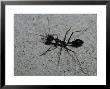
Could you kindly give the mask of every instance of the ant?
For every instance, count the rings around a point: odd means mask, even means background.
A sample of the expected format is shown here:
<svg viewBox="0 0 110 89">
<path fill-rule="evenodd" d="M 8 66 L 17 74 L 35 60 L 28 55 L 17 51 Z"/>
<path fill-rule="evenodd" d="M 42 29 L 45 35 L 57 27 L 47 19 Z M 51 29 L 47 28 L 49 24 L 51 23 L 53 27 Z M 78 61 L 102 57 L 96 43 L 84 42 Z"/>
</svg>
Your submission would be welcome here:
<svg viewBox="0 0 110 89">
<path fill-rule="evenodd" d="M 67 41 L 66 43 L 66 38 L 68 34 L 71 29 L 71 28 L 70 26 L 69 30 L 67 30 L 63 39 L 64 40 L 61 40 L 59 39 L 57 34 L 47 34 L 46 36 L 40 35 L 39 36 L 43 37 L 40 39 L 42 39 L 44 44 L 47 45 L 52 46 L 48 48 L 45 52 L 38 56 L 41 56 L 46 55 L 47 52 L 54 50 L 59 47 L 60 47 L 58 55 L 58 65 L 59 65 L 61 53 L 63 48 L 64 50 L 65 48 L 65 50 L 72 58 L 72 60 L 73 58 L 76 63 L 76 60 L 79 66 L 81 71 L 85 74 L 87 74 L 83 69 L 81 66 L 81 64 L 77 57 L 77 53 L 74 51 L 68 48 L 69 46 L 72 47 L 77 48 L 81 47 L 84 43 L 84 41 L 80 39 L 76 39 L 72 41 L 70 41 L 70 40 L 72 36 L 75 32 L 81 32 L 79 31 L 72 32 Z M 74 57 L 69 53 L 72 52 L 76 58 L 76 59 L 75 61 Z M 54 49 L 51 49 L 52 48 Z"/>
</svg>

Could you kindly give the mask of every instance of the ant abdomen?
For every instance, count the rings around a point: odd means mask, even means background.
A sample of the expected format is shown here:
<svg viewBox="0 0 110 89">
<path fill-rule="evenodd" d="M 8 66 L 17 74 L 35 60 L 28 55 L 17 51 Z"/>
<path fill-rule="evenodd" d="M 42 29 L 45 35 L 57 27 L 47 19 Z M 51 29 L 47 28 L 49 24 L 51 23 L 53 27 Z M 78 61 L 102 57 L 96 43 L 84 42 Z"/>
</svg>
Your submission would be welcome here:
<svg viewBox="0 0 110 89">
<path fill-rule="evenodd" d="M 84 42 L 85 41 L 79 40 L 81 39 L 77 39 L 73 41 L 72 40 L 71 45 L 72 47 L 76 47 L 77 48 L 82 46 Z"/>
</svg>

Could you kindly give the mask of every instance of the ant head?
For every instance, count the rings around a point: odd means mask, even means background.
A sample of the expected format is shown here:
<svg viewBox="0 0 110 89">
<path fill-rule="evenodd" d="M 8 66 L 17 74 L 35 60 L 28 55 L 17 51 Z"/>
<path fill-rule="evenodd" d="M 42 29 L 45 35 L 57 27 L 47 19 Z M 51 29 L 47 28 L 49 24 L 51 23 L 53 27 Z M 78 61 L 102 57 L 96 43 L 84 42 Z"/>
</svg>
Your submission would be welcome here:
<svg viewBox="0 0 110 89">
<path fill-rule="evenodd" d="M 54 36 L 50 34 L 49 33 L 46 37 L 46 40 L 49 41 L 53 41 L 54 40 Z"/>
<path fill-rule="evenodd" d="M 47 35 L 41 38 L 42 42 L 47 45 L 50 45 L 54 39 L 53 35 L 49 34 L 47 34 Z"/>
</svg>

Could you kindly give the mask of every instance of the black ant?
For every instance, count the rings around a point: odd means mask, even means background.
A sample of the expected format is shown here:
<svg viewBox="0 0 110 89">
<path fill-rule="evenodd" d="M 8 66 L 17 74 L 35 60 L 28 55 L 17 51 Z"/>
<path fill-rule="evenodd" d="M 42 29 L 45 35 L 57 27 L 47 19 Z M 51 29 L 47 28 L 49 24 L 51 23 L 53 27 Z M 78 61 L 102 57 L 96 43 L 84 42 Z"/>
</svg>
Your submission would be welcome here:
<svg viewBox="0 0 110 89">
<path fill-rule="evenodd" d="M 72 47 L 78 48 L 82 46 L 84 43 L 84 41 L 80 39 L 76 39 L 72 41 L 70 41 L 71 38 L 74 33 L 75 32 L 70 33 L 72 34 L 70 35 L 68 40 L 67 41 L 66 43 L 66 39 L 67 35 L 71 29 L 71 28 L 70 26 L 69 30 L 67 30 L 63 39 L 64 40 L 61 40 L 59 39 L 57 34 L 47 34 L 46 36 L 40 35 L 39 36 L 43 37 L 40 39 L 42 39 L 44 44 L 46 45 L 50 45 L 51 47 L 48 48 L 45 52 L 40 55 L 41 56 L 45 55 L 47 52 L 54 50 L 59 47 L 60 47 L 60 49 L 58 55 L 58 59 L 59 57 L 58 61 L 58 65 L 59 65 L 61 53 L 63 48 L 64 49 L 65 49 L 66 52 L 74 59 L 72 55 L 71 56 L 70 52 L 74 53 L 75 57 L 76 55 L 76 60 L 73 61 L 77 61 L 78 65 L 80 66 L 80 70 L 85 74 L 86 74 L 88 73 L 84 72 L 83 68 L 81 66 L 80 62 L 77 57 L 77 53 L 74 51 L 68 48 L 69 46 Z M 79 31 L 74 31 L 77 32 L 81 32 Z M 54 49 L 51 49 L 52 48 Z"/>
</svg>

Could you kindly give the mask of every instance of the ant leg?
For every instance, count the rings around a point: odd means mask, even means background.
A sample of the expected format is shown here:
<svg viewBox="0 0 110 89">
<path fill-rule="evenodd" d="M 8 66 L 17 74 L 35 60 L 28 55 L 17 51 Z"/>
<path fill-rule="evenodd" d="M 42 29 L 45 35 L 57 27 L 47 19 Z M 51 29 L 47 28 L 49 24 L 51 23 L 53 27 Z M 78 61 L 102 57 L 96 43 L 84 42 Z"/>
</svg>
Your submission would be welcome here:
<svg viewBox="0 0 110 89">
<path fill-rule="evenodd" d="M 62 47 L 61 47 L 58 54 L 58 65 L 59 67 L 60 58 L 62 50 Z"/>
<path fill-rule="evenodd" d="M 68 44 L 70 40 L 72 35 L 73 35 L 74 32 L 72 32 L 67 42 Z"/>
<path fill-rule="evenodd" d="M 49 50 L 53 47 L 52 46 L 45 51 L 45 52 L 38 56 L 43 56 L 44 55 L 49 51 L 55 50 L 57 48 L 55 48 L 51 50 Z"/>
<path fill-rule="evenodd" d="M 75 52 L 70 49 L 69 49 L 66 47 L 67 52 L 68 50 L 74 53 L 76 58 L 75 62 L 77 60 L 79 66 L 81 71 L 83 71 L 81 72 L 87 75 L 88 73 L 84 71 L 82 67 L 80 62 L 77 57 L 76 52 Z M 73 57 L 68 51 L 69 55 L 71 55 L 72 59 Z"/>
<path fill-rule="evenodd" d="M 67 53 L 72 57 L 73 60 L 74 58 L 74 63 L 76 61 L 73 56 L 69 53 L 68 49 L 66 49 Z"/>
<path fill-rule="evenodd" d="M 81 32 L 79 31 L 74 31 L 76 32 L 72 32 L 69 38 L 67 43 L 69 43 L 70 40 L 73 34 L 73 33 L 77 32 Z"/>
<path fill-rule="evenodd" d="M 49 23 L 49 18 L 47 17 L 48 24 L 48 28 L 50 32 L 50 26 L 49 28 L 50 21 Z"/>
<path fill-rule="evenodd" d="M 48 26 L 49 24 L 49 18 L 47 16 Z"/>
<path fill-rule="evenodd" d="M 64 42 L 66 38 L 66 36 L 71 29 L 72 25 L 69 30 L 66 31 L 65 36 L 63 40 Z"/>
<path fill-rule="evenodd" d="M 72 32 L 67 42 L 68 44 L 70 40 L 73 34 L 73 33 L 78 32 L 82 32 L 80 31 L 74 31 L 76 32 Z M 86 31 L 85 29 L 84 31 Z"/>
<path fill-rule="evenodd" d="M 43 53 L 40 55 L 39 56 L 45 55 L 48 51 L 51 51 L 49 50 L 53 47 L 49 47 L 51 48 L 47 48 L 49 49 L 47 50 Z"/>
</svg>

